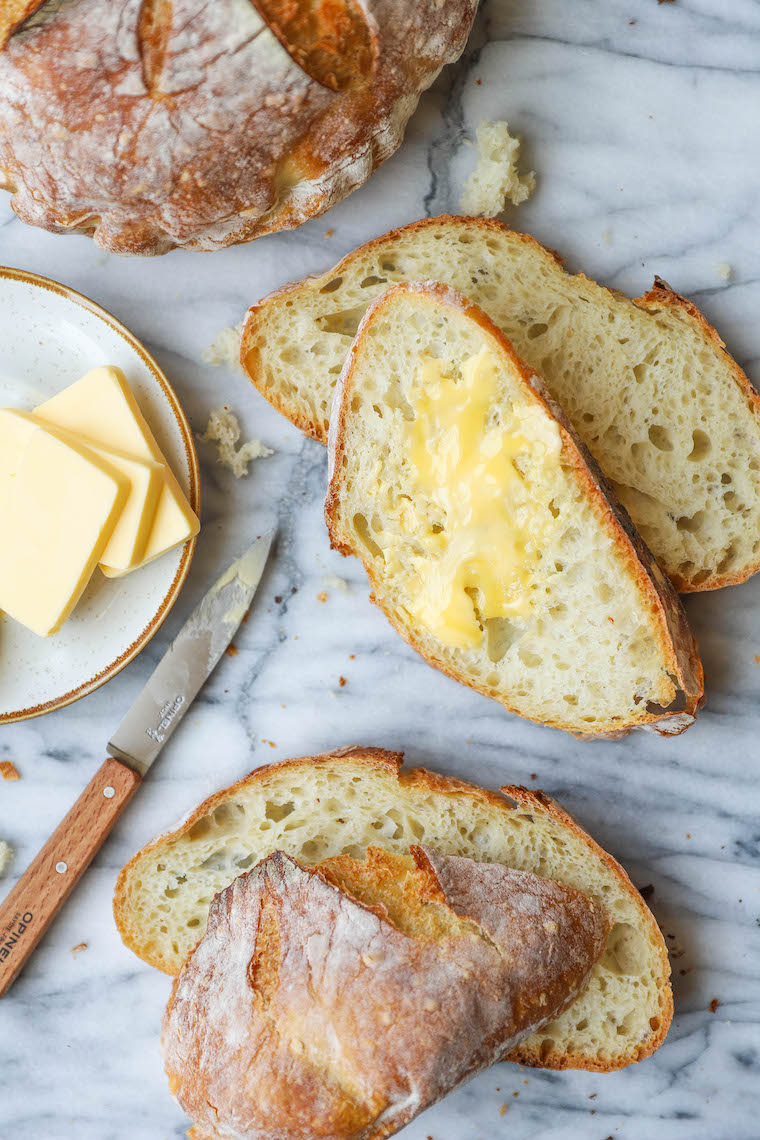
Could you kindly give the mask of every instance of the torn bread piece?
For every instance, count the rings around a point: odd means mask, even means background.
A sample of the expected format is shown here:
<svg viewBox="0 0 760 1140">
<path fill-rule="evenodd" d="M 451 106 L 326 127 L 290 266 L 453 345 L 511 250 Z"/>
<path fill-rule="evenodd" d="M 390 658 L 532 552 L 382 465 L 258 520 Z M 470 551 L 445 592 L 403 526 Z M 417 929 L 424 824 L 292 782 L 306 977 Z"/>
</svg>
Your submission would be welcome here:
<svg viewBox="0 0 760 1140">
<path fill-rule="evenodd" d="M 0 840 L 0 876 L 3 875 L 10 863 L 13 857 L 13 850 L 9 844 L 4 840 Z"/>
<path fill-rule="evenodd" d="M 344 855 L 309 868 L 278 851 L 235 880 L 212 904 L 206 933 L 175 981 L 164 1018 L 162 1048 L 172 1094 L 195 1123 L 192 1135 L 205 1140 L 298 1140 L 378 1140 L 391 1135 L 454 1088 L 503 1056 L 566 1009 L 583 989 L 604 948 L 612 921 L 604 909 L 577 890 L 530 873 L 440 854 L 428 846 L 413 846 L 407 856 L 370 848 L 362 860 Z"/>
<path fill-rule="evenodd" d="M 261 394 L 303 431 L 326 443 L 333 390 L 365 309 L 394 282 L 431 279 L 451 285 L 481 307 L 509 339 L 518 355 L 538 372 L 611 483 L 656 559 L 680 591 L 709 590 L 743 581 L 760 567 L 760 398 L 699 309 L 656 278 L 652 291 L 634 301 L 583 276 L 567 274 L 559 257 L 528 235 L 517 233 L 494 220 L 441 216 L 391 231 L 355 250 L 327 272 L 283 287 L 249 310 L 241 347 L 241 362 Z"/>
<path fill-rule="evenodd" d="M 477 160 L 475 168 L 468 177 L 463 190 L 460 205 L 463 215 L 492 218 L 503 212 L 508 202 L 515 206 L 521 205 L 533 192 L 537 183 L 534 172 L 523 175 L 519 174 L 520 139 L 511 135 L 507 121 L 484 121 L 476 128 Z"/>
<path fill-rule="evenodd" d="M 696 645 L 677 597 L 539 377 L 517 358 L 509 342 L 481 310 L 443 285 L 407 283 L 392 287 L 368 312 L 355 339 L 336 392 L 330 436 L 330 481 L 324 513 L 334 548 L 360 558 L 371 582 L 372 596 L 397 630 L 429 663 L 525 717 L 584 736 L 617 736 L 642 725 L 670 735 L 691 725 L 704 695 L 702 671 Z"/>
<path fill-rule="evenodd" d="M 206 430 L 197 437 L 202 442 L 214 442 L 217 448 L 217 462 L 230 470 L 237 479 L 247 475 L 250 463 L 258 458 L 266 458 L 274 454 L 273 450 L 258 439 L 249 440 L 238 447 L 241 431 L 237 417 L 226 405 L 210 412 Z"/>
<path fill-rule="evenodd" d="M 510 1053 L 510 1060 L 556 1069 L 577 1068 L 609 1072 L 646 1057 L 663 1042 L 673 1015 L 668 956 L 661 932 L 646 903 L 618 863 L 602 850 L 561 807 L 540 792 L 507 785 L 500 794 L 423 769 L 401 769 L 402 755 L 374 748 L 350 748 L 265 766 L 200 804 L 175 830 L 161 836 L 137 853 L 118 876 L 113 912 L 124 943 L 148 963 L 174 976 L 204 933 L 212 899 L 241 874 L 278 849 L 306 866 L 342 855 L 361 858 L 370 846 L 405 855 L 414 844 L 424 843 L 444 855 L 461 856 L 531 872 L 575 888 L 599 903 L 615 920 L 605 951 L 593 970 L 588 985 L 569 1009 Z"/>
</svg>

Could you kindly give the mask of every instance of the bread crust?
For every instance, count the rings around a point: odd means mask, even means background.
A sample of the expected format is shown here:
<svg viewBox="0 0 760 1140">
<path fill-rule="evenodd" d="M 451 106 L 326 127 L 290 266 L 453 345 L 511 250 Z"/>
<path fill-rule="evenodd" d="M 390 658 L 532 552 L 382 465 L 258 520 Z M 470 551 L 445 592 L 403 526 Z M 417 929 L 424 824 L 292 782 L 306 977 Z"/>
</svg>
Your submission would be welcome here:
<svg viewBox="0 0 760 1140">
<path fill-rule="evenodd" d="M 399 928 L 383 905 L 367 906 L 351 894 L 351 858 L 342 861 L 349 878 L 339 884 L 277 851 L 218 894 L 210 909 L 207 932 L 175 980 L 164 1019 L 163 1051 L 171 1088 L 183 1108 L 210 1135 L 239 1140 L 379 1140 L 392 1134 L 441 1097 L 508 1052 L 517 1041 L 558 1017 L 580 994 L 604 948 L 612 923 L 606 911 L 579 891 L 534 874 L 414 847 L 411 852 L 419 870 L 406 874 L 411 903 L 421 902 L 416 921 Z M 403 872 L 404 858 L 378 852 L 392 879 Z M 361 865 L 362 880 L 374 873 L 373 861 Z M 376 896 L 382 901 L 384 876 L 375 877 Z M 442 926 L 429 926 L 430 910 Z"/>
<path fill-rule="evenodd" d="M 114 895 L 114 917 L 124 944 L 145 961 L 159 969 L 165 968 L 145 950 L 143 931 L 133 926 L 128 903 L 129 880 L 145 860 L 163 851 L 175 839 L 186 833 L 201 819 L 251 785 L 263 785 L 286 774 L 296 782 L 305 770 L 342 763 L 387 777 L 402 792 L 408 788 L 448 795 L 457 800 L 465 799 L 506 814 L 516 811 L 548 817 L 585 847 L 589 859 L 601 861 L 636 910 L 639 925 L 650 945 L 656 947 L 659 972 L 657 983 L 659 1010 L 656 1024 L 651 1025 L 652 1033 L 621 1061 L 601 1062 L 585 1053 L 568 1051 L 543 1054 L 540 1047 L 525 1041 L 513 1049 L 505 1059 L 528 1065 L 556 1070 L 577 1069 L 599 1072 L 609 1072 L 644 1059 L 657 1050 L 665 1039 L 673 1017 L 673 1001 L 670 983 L 670 966 L 664 940 L 654 917 L 622 866 L 608 853 L 554 800 L 541 791 L 516 785 L 503 785 L 499 791 L 483 788 L 456 777 L 443 775 L 424 768 L 402 769 L 404 753 L 379 748 L 351 745 L 314 756 L 305 756 L 277 762 L 257 769 L 206 799 L 178 825 L 155 839 L 134 855 L 119 874 Z"/>
<path fill-rule="evenodd" d="M 329 432 L 325 423 L 308 420 L 278 391 L 267 386 L 256 344 L 257 339 L 265 334 L 268 308 L 322 278 L 339 276 L 358 259 L 396 241 L 441 225 L 465 225 L 500 234 L 506 231 L 514 238 L 564 269 L 564 259 L 554 250 L 542 245 L 532 235 L 521 233 L 494 219 L 442 215 L 422 219 L 379 236 L 350 252 L 324 274 L 314 275 L 287 284 L 271 292 L 248 310 L 241 341 L 240 364 L 260 394 L 305 434 L 327 445 Z M 655 277 L 652 289 L 631 303 L 650 313 L 665 308 L 690 321 L 705 340 L 720 352 L 760 429 L 760 398 L 743 371 L 728 353 L 720 336 L 694 304 L 674 291 L 660 277 Z M 721 573 L 716 570 L 705 579 L 695 583 L 675 571 L 669 577 L 679 593 L 698 592 L 740 584 L 760 569 L 760 556 L 739 571 Z M 627 302 L 632 300 L 618 290 L 606 290 Z M 577 278 L 596 284 L 583 273 L 578 273 Z"/>
<path fill-rule="evenodd" d="M 507 710 L 526 716 L 494 689 L 465 678 L 428 652 L 412 626 L 400 620 L 379 601 L 375 591 L 380 586 L 371 563 L 353 549 L 339 525 L 340 481 L 346 434 L 346 419 L 350 406 L 354 371 L 368 326 L 401 296 L 416 295 L 462 312 L 492 338 L 498 352 L 505 355 L 531 393 L 560 427 L 563 460 L 572 467 L 610 539 L 623 550 L 625 563 L 644 596 L 652 623 L 657 631 L 656 638 L 681 698 L 675 707 L 655 714 L 642 707 L 639 718 L 624 728 L 610 721 L 587 738 L 619 738 L 635 727 L 648 727 L 663 735 L 679 734 L 689 727 L 704 702 L 704 676 L 696 644 L 676 592 L 655 561 L 590 453 L 579 439 L 562 409 L 553 399 L 539 375 L 517 356 L 504 334 L 477 305 L 446 285 L 431 281 L 395 283 L 368 308 L 350 348 L 336 387 L 328 438 L 329 482 L 325 505 L 325 516 L 332 547 L 345 556 L 358 555 L 374 588 L 370 596 L 405 640 L 430 664 L 454 679 L 501 703 Z M 574 731 L 569 725 L 556 720 L 539 722 Z"/>
<path fill-rule="evenodd" d="M 363 0 L 353 23 L 363 25 L 365 50 L 357 54 L 357 64 L 367 72 L 343 76 L 337 91 L 312 78 L 294 59 L 301 58 L 280 15 L 289 7 L 278 0 L 258 4 L 277 29 L 276 35 L 247 0 L 80 0 L 65 5 L 47 4 L 0 49 L 0 186 L 11 190 L 13 208 L 22 220 L 52 231 L 89 234 L 102 248 L 123 254 L 156 255 L 175 247 L 208 251 L 295 226 L 329 208 L 364 181 L 397 147 L 422 91 L 461 53 L 474 18 L 477 0 Z M 334 26 L 340 47 L 340 8 L 315 30 Z M 314 45 L 306 43 L 303 63 L 314 62 Z M 358 43 L 356 29 L 347 42 Z"/>
</svg>

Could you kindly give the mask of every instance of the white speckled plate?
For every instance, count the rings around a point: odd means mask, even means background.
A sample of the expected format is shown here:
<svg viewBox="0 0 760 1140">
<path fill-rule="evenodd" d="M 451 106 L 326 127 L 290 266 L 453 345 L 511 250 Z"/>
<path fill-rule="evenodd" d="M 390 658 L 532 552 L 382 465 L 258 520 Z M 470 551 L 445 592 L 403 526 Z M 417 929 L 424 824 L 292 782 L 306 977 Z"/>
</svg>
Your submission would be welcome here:
<svg viewBox="0 0 760 1140">
<path fill-rule="evenodd" d="M 0 406 L 33 407 L 98 365 L 113 364 L 122 368 L 159 443 L 197 513 L 200 505 L 200 479 L 192 434 L 174 392 L 155 361 L 131 333 L 105 310 L 67 287 L 35 275 L 0 266 Z M 122 579 L 106 579 L 97 569 L 78 606 L 60 632 L 42 639 L 9 618 L 0 616 L 0 723 L 41 715 L 75 701 L 106 682 L 139 653 L 160 626 L 180 592 L 190 566 L 195 543 L 191 542 Z"/>
</svg>

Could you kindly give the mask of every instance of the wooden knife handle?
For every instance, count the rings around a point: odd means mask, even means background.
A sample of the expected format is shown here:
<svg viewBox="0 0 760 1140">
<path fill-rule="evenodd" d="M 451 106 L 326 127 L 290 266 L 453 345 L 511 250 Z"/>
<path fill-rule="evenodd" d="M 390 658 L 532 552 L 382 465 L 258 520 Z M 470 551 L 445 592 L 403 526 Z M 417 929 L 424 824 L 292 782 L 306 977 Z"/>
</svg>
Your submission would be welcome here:
<svg viewBox="0 0 760 1140">
<path fill-rule="evenodd" d="M 108 835 L 141 783 L 141 776 L 118 760 L 107 759 L 0 907 L 0 999 L 4 996 Z"/>
</svg>

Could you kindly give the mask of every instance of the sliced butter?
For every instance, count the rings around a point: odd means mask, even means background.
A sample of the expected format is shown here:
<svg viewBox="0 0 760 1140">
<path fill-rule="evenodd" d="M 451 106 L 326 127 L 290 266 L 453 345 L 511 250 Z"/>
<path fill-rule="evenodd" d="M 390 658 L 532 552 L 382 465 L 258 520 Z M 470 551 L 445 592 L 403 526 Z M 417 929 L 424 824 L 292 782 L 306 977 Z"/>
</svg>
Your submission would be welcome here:
<svg viewBox="0 0 760 1140">
<path fill-rule="evenodd" d="M 0 409 L 0 534 L 3 540 L 0 561 L 0 609 L 42 637 L 56 632 L 72 611 L 93 573 L 129 495 L 127 478 L 83 445 L 66 443 L 22 413 Z"/>
<path fill-rule="evenodd" d="M 121 370 L 114 366 L 95 368 L 70 386 L 35 409 L 35 415 L 48 422 L 74 432 L 99 445 L 128 454 L 138 459 L 160 463 L 163 469 L 163 486 L 159 495 L 153 526 L 147 540 L 140 566 L 151 561 L 198 533 L 199 523 L 157 443 Z M 124 569 L 103 561 L 101 568 L 107 576 L 120 576 Z"/>
<path fill-rule="evenodd" d="M 125 572 L 142 564 L 148 539 L 153 527 L 158 503 L 164 484 L 163 465 L 150 460 L 139 460 L 123 452 L 103 447 L 84 437 L 64 429 L 55 427 L 38 417 L 30 417 L 64 442 L 84 446 L 122 474 L 129 481 L 129 495 L 101 558 L 101 563 Z"/>
</svg>

